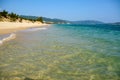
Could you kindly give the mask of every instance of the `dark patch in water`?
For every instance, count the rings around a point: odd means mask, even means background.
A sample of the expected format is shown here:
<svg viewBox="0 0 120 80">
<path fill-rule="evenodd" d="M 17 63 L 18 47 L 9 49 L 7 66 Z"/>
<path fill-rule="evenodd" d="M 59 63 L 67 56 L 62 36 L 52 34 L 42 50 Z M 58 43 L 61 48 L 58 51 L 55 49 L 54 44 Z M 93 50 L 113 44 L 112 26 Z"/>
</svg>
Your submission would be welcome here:
<svg viewBox="0 0 120 80">
<path fill-rule="evenodd" d="M 23 80 L 35 80 L 33 79 L 32 79 L 27 77 Z"/>
</svg>

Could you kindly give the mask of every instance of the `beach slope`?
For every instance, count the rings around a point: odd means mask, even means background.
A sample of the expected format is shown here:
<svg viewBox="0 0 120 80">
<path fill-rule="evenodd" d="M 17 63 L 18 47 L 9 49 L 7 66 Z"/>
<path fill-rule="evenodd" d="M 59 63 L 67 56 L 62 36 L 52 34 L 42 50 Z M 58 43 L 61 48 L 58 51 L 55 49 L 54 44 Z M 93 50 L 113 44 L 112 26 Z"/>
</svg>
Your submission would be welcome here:
<svg viewBox="0 0 120 80">
<path fill-rule="evenodd" d="M 24 22 L 20 23 L 22 22 L 0 22 L 0 34 L 6 34 L 14 32 L 21 30 L 23 30 L 29 28 L 36 27 L 40 27 L 47 26 L 49 24 L 45 24 L 34 22 L 36 23 L 29 22 L 31 23 Z"/>
</svg>

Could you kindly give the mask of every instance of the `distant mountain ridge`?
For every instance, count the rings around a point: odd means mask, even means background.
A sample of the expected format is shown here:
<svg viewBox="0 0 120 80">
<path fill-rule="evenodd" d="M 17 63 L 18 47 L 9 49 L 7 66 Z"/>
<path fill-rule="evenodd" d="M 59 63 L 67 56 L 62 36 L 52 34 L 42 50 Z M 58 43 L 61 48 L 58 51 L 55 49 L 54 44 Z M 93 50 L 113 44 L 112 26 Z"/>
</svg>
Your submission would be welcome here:
<svg viewBox="0 0 120 80">
<path fill-rule="evenodd" d="M 112 24 L 119 25 L 120 25 L 120 22 L 116 22 Z"/>
<path fill-rule="evenodd" d="M 43 17 L 42 17 L 45 23 L 56 24 L 66 24 L 70 22 L 66 20 L 58 19 L 54 18 L 54 19 Z M 31 16 L 21 15 L 19 16 L 25 18 L 29 19 L 33 19 L 34 20 L 38 18 L 37 16 Z"/>
<path fill-rule="evenodd" d="M 53 24 L 80 24 L 85 25 L 83 24 L 88 25 L 102 24 L 111 24 L 120 25 L 120 22 L 112 23 L 105 23 L 100 21 L 94 20 L 89 20 L 75 21 L 71 21 L 59 19 L 53 18 L 53 19 L 45 17 L 42 17 L 44 22 L 46 23 Z M 39 17 L 37 16 L 31 16 L 21 15 L 19 16 L 25 18 L 35 20 Z"/>
</svg>

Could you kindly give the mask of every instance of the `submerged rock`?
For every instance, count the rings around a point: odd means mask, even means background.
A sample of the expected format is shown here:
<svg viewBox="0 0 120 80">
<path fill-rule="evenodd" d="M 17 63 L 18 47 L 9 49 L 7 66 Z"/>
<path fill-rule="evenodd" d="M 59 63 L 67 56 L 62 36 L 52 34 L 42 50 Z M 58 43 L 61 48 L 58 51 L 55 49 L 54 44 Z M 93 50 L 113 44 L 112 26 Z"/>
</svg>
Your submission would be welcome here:
<svg viewBox="0 0 120 80">
<path fill-rule="evenodd" d="M 33 79 L 32 79 L 27 77 L 23 80 L 35 80 Z"/>
</svg>

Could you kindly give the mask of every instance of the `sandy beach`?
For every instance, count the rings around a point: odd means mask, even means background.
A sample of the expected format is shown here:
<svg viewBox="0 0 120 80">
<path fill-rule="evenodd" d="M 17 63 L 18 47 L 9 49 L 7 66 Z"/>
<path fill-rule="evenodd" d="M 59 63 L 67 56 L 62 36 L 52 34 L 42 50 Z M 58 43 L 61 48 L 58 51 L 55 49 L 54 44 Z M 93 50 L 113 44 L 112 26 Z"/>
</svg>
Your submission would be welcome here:
<svg viewBox="0 0 120 80">
<path fill-rule="evenodd" d="M 15 32 L 21 30 L 22 30 L 33 27 L 38 27 L 47 26 L 49 24 L 44 24 L 35 22 L 35 23 L 30 22 L 30 23 L 25 22 L 19 23 L 21 22 L 0 22 L 0 34 L 5 34 Z"/>
</svg>

